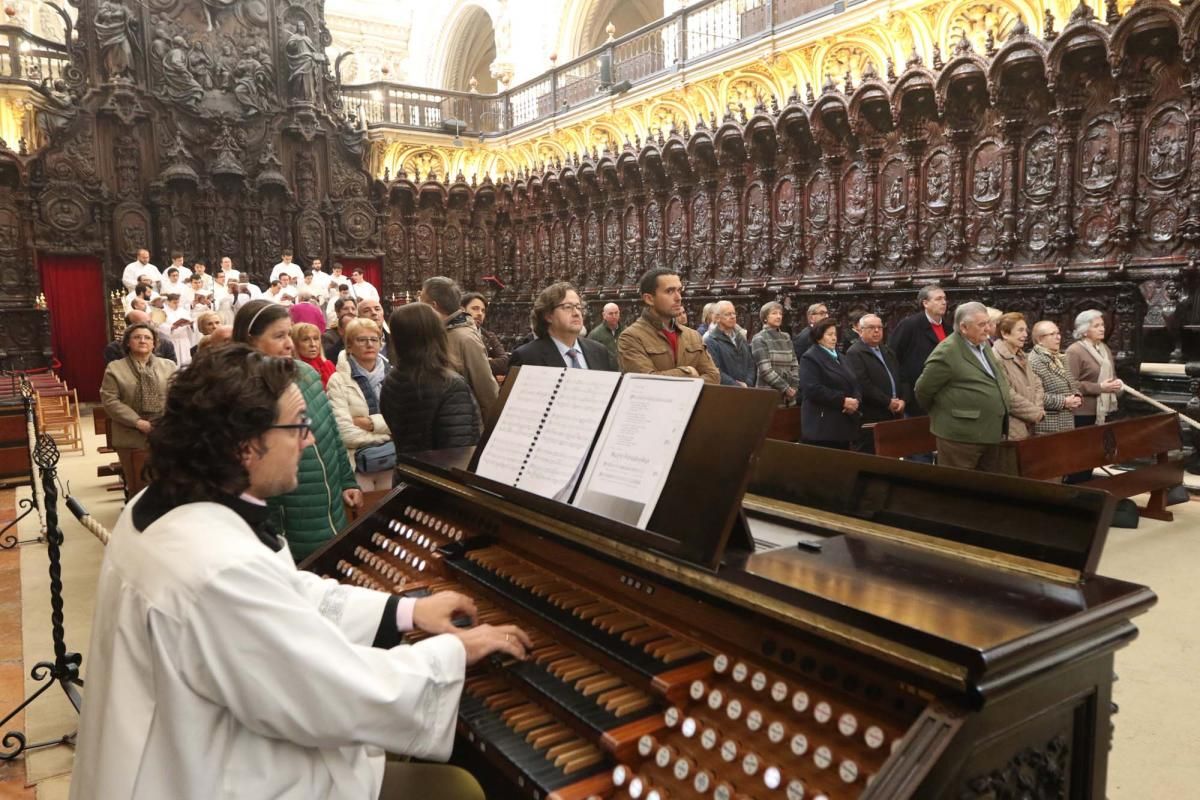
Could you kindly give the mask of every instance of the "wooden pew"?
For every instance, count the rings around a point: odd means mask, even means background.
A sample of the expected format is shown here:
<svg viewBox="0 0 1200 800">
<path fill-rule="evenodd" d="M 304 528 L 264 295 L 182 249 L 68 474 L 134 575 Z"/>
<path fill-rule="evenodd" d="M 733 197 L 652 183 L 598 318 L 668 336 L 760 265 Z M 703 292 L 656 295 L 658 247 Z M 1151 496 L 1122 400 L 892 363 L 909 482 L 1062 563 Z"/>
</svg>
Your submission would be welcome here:
<svg viewBox="0 0 1200 800">
<path fill-rule="evenodd" d="M 801 406 L 784 407 L 780 406 L 775 412 L 766 438 L 795 443 L 801 441 Z"/>
<path fill-rule="evenodd" d="M 31 467 L 28 434 L 24 407 L 20 400 L 0 402 L 0 486 L 22 486 L 30 484 Z"/>
<path fill-rule="evenodd" d="M 1183 462 L 1168 455 L 1183 446 L 1177 414 L 1164 413 L 1128 419 L 1056 433 L 1034 436 L 1021 441 L 1005 442 L 1004 447 L 1012 449 L 1019 476 L 1033 479 L 1058 480 L 1068 474 L 1121 462 L 1153 458 L 1155 463 L 1111 475 L 1094 478 L 1080 485 L 1109 491 L 1114 497 L 1127 498 L 1150 492 L 1150 501 L 1138 512 L 1143 516 L 1168 521 L 1174 517 L 1166 508 L 1167 492 L 1183 482 Z M 936 440 L 929 430 L 929 417 L 915 417 L 907 419 L 877 423 L 874 427 L 876 455 L 898 458 L 936 450 Z"/>
<path fill-rule="evenodd" d="M 116 452 L 112 445 L 112 435 L 107 414 L 102 405 L 97 405 L 92 408 L 93 427 L 95 435 L 104 435 L 106 444 L 97 449 L 100 454 L 110 454 Z M 119 460 L 97 467 L 97 477 L 117 477 L 119 481 L 106 487 L 108 491 L 125 491 L 124 477 Z"/>
</svg>

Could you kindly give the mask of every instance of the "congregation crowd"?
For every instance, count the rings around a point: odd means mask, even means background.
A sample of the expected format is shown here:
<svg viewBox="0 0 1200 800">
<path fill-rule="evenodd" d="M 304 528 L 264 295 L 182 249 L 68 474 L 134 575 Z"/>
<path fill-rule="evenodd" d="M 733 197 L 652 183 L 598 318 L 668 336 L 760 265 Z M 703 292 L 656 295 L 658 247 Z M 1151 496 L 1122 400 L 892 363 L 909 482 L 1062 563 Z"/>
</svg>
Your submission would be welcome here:
<svg viewBox="0 0 1200 800">
<path fill-rule="evenodd" d="M 181 253 L 164 272 L 152 265 L 145 250 L 124 271 L 126 326 L 122 339 L 108 344 L 101 397 L 112 424 L 112 442 L 128 475 L 166 401 L 168 381 L 201 350 L 235 340 L 269 356 L 294 359 L 308 415 L 299 435 L 313 437 L 315 446 L 304 450 L 297 489 L 270 501 L 278 526 L 301 559 L 346 525 L 345 507 L 362 503 L 362 492 L 390 489 L 397 454 L 476 444 L 508 370 L 525 365 L 611 370 L 700 378 L 710 383 L 774 390 L 782 406 L 801 406 L 802 439 L 810 444 L 872 452 L 874 423 L 928 414 L 940 465 L 1004 472 L 999 443 L 1101 422 L 1114 411 L 1120 390 L 1100 311 L 1088 310 L 1076 316 L 1072 345 L 1064 350 L 1058 325 L 965 302 L 948 318 L 946 294 L 937 284 L 920 288 L 917 312 L 897 323 L 885 343 L 883 318 L 865 308 L 850 311 L 851 326 L 843 331 L 821 302 L 808 307 L 804 327 L 793 335 L 784 328 L 785 307 L 770 301 L 759 309 L 761 329 L 750 338 L 729 300 L 708 304 L 696 329 L 687 325 L 681 277 L 670 269 L 652 268 L 639 283 L 643 311 L 633 322 L 622 321 L 620 306 L 608 302 L 597 325 L 586 328 L 587 306 L 570 283 L 554 283 L 539 294 L 530 312 L 530 334 L 511 353 L 485 324 L 489 300 L 479 293 L 463 293 L 449 277 L 426 278 L 417 301 L 399 305 L 386 317 L 378 291 L 356 267 L 347 278 L 339 263 L 327 275 L 318 259 L 303 271 L 285 250 L 264 291 L 226 257 L 211 277 L 202 262 L 185 269 Z"/>
</svg>

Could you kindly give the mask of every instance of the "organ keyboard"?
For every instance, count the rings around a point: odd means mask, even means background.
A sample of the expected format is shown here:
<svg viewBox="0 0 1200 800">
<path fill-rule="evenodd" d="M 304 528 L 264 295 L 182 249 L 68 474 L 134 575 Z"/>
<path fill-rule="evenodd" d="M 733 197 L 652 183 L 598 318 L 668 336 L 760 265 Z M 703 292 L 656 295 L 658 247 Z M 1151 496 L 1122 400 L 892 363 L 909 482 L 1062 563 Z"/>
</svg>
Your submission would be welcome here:
<svg viewBox="0 0 1200 800">
<path fill-rule="evenodd" d="M 1129 620 L 1156 599 L 1146 588 L 1072 571 L 1066 555 L 1038 561 L 1028 531 L 1006 545 L 993 533 L 983 549 L 980 531 L 939 521 L 902 527 L 806 507 L 764 480 L 755 486 L 767 495 L 747 498 L 750 532 L 777 545 L 756 553 L 730 550 L 714 572 L 607 535 L 612 524 L 570 507 L 479 483 L 462 471 L 470 452 L 447 451 L 400 464 L 398 489 L 306 564 L 309 570 L 384 591 L 419 594 L 452 588 L 475 598 L 481 622 L 521 624 L 534 642 L 526 662 L 495 658 L 469 672 L 460 706 L 457 757 L 470 763 L 492 797 L 543 800 L 808 799 L 1002 796 L 1007 787 L 1031 797 L 1103 797 L 1109 729 L 1113 651 L 1137 635 Z M 879 498 L 875 461 L 885 462 L 894 506 L 910 491 L 955 483 L 900 462 L 789 445 L 763 456 L 773 467 L 822 459 L 821 474 L 871 466 L 870 495 Z M 1104 517 L 1099 493 L 998 478 L 980 507 L 1062 509 Z"/>
</svg>

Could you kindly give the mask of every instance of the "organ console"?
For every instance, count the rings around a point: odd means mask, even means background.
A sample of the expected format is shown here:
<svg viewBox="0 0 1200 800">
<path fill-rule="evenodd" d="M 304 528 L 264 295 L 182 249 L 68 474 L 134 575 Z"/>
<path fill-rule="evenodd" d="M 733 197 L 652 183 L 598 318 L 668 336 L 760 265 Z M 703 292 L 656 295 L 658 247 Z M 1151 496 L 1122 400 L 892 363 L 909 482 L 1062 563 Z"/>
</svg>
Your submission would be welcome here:
<svg viewBox="0 0 1200 800">
<path fill-rule="evenodd" d="M 639 532 L 565 505 L 493 484 L 466 472 L 470 449 L 402 457 L 396 490 L 304 565 L 317 573 L 388 592 L 421 593 L 453 588 L 475 598 L 481 622 L 521 624 L 534 641 L 526 662 L 493 659 L 469 672 L 460 704 L 457 758 L 470 765 L 492 797 L 543 800 L 809 799 L 872 798 L 1104 797 L 1110 730 L 1113 653 L 1137 635 L 1129 620 L 1156 602 L 1150 589 L 1091 574 L 1112 504 L 1104 492 L 963 472 L 770 441 L 760 454 L 742 509 L 756 548 L 727 547 L 714 570 L 636 543 Z M 705 474 L 697 465 L 695 490 L 704 489 Z"/>
</svg>

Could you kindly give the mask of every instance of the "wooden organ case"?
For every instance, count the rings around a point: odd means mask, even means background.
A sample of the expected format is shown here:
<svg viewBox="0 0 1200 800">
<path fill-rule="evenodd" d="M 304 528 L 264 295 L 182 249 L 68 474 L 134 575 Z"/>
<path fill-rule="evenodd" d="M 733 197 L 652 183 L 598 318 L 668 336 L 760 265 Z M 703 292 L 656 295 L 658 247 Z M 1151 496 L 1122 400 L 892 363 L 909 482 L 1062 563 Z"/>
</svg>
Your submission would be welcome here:
<svg viewBox="0 0 1200 800">
<path fill-rule="evenodd" d="M 482 622 L 522 624 L 535 643 L 527 662 L 484 662 L 469 673 L 461 700 L 456 758 L 467 762 L 494 798 L 746 799 L 753 798 L 1103 798 L 1111 731 L 1113 652 L 1137 636 L 1130 619 L 1157 599 L 1144 587 L 1092 574 L 1112 510 L 1110 497 L 1099 492 L 768 441 L 760 453 L 740 517 L 758 545 L 753 552 L 732 538 L 714 570 L 647 548 L 642 532 L 466 473 L 470 449 L 401 459 L 396 490 L 305 565 L 317 573 L 390 592 L 418 593 L 453 588 L 476 598 Z M 705 485 L 701 465 L 696 465 L 695 492 Z"/>
</svg>

